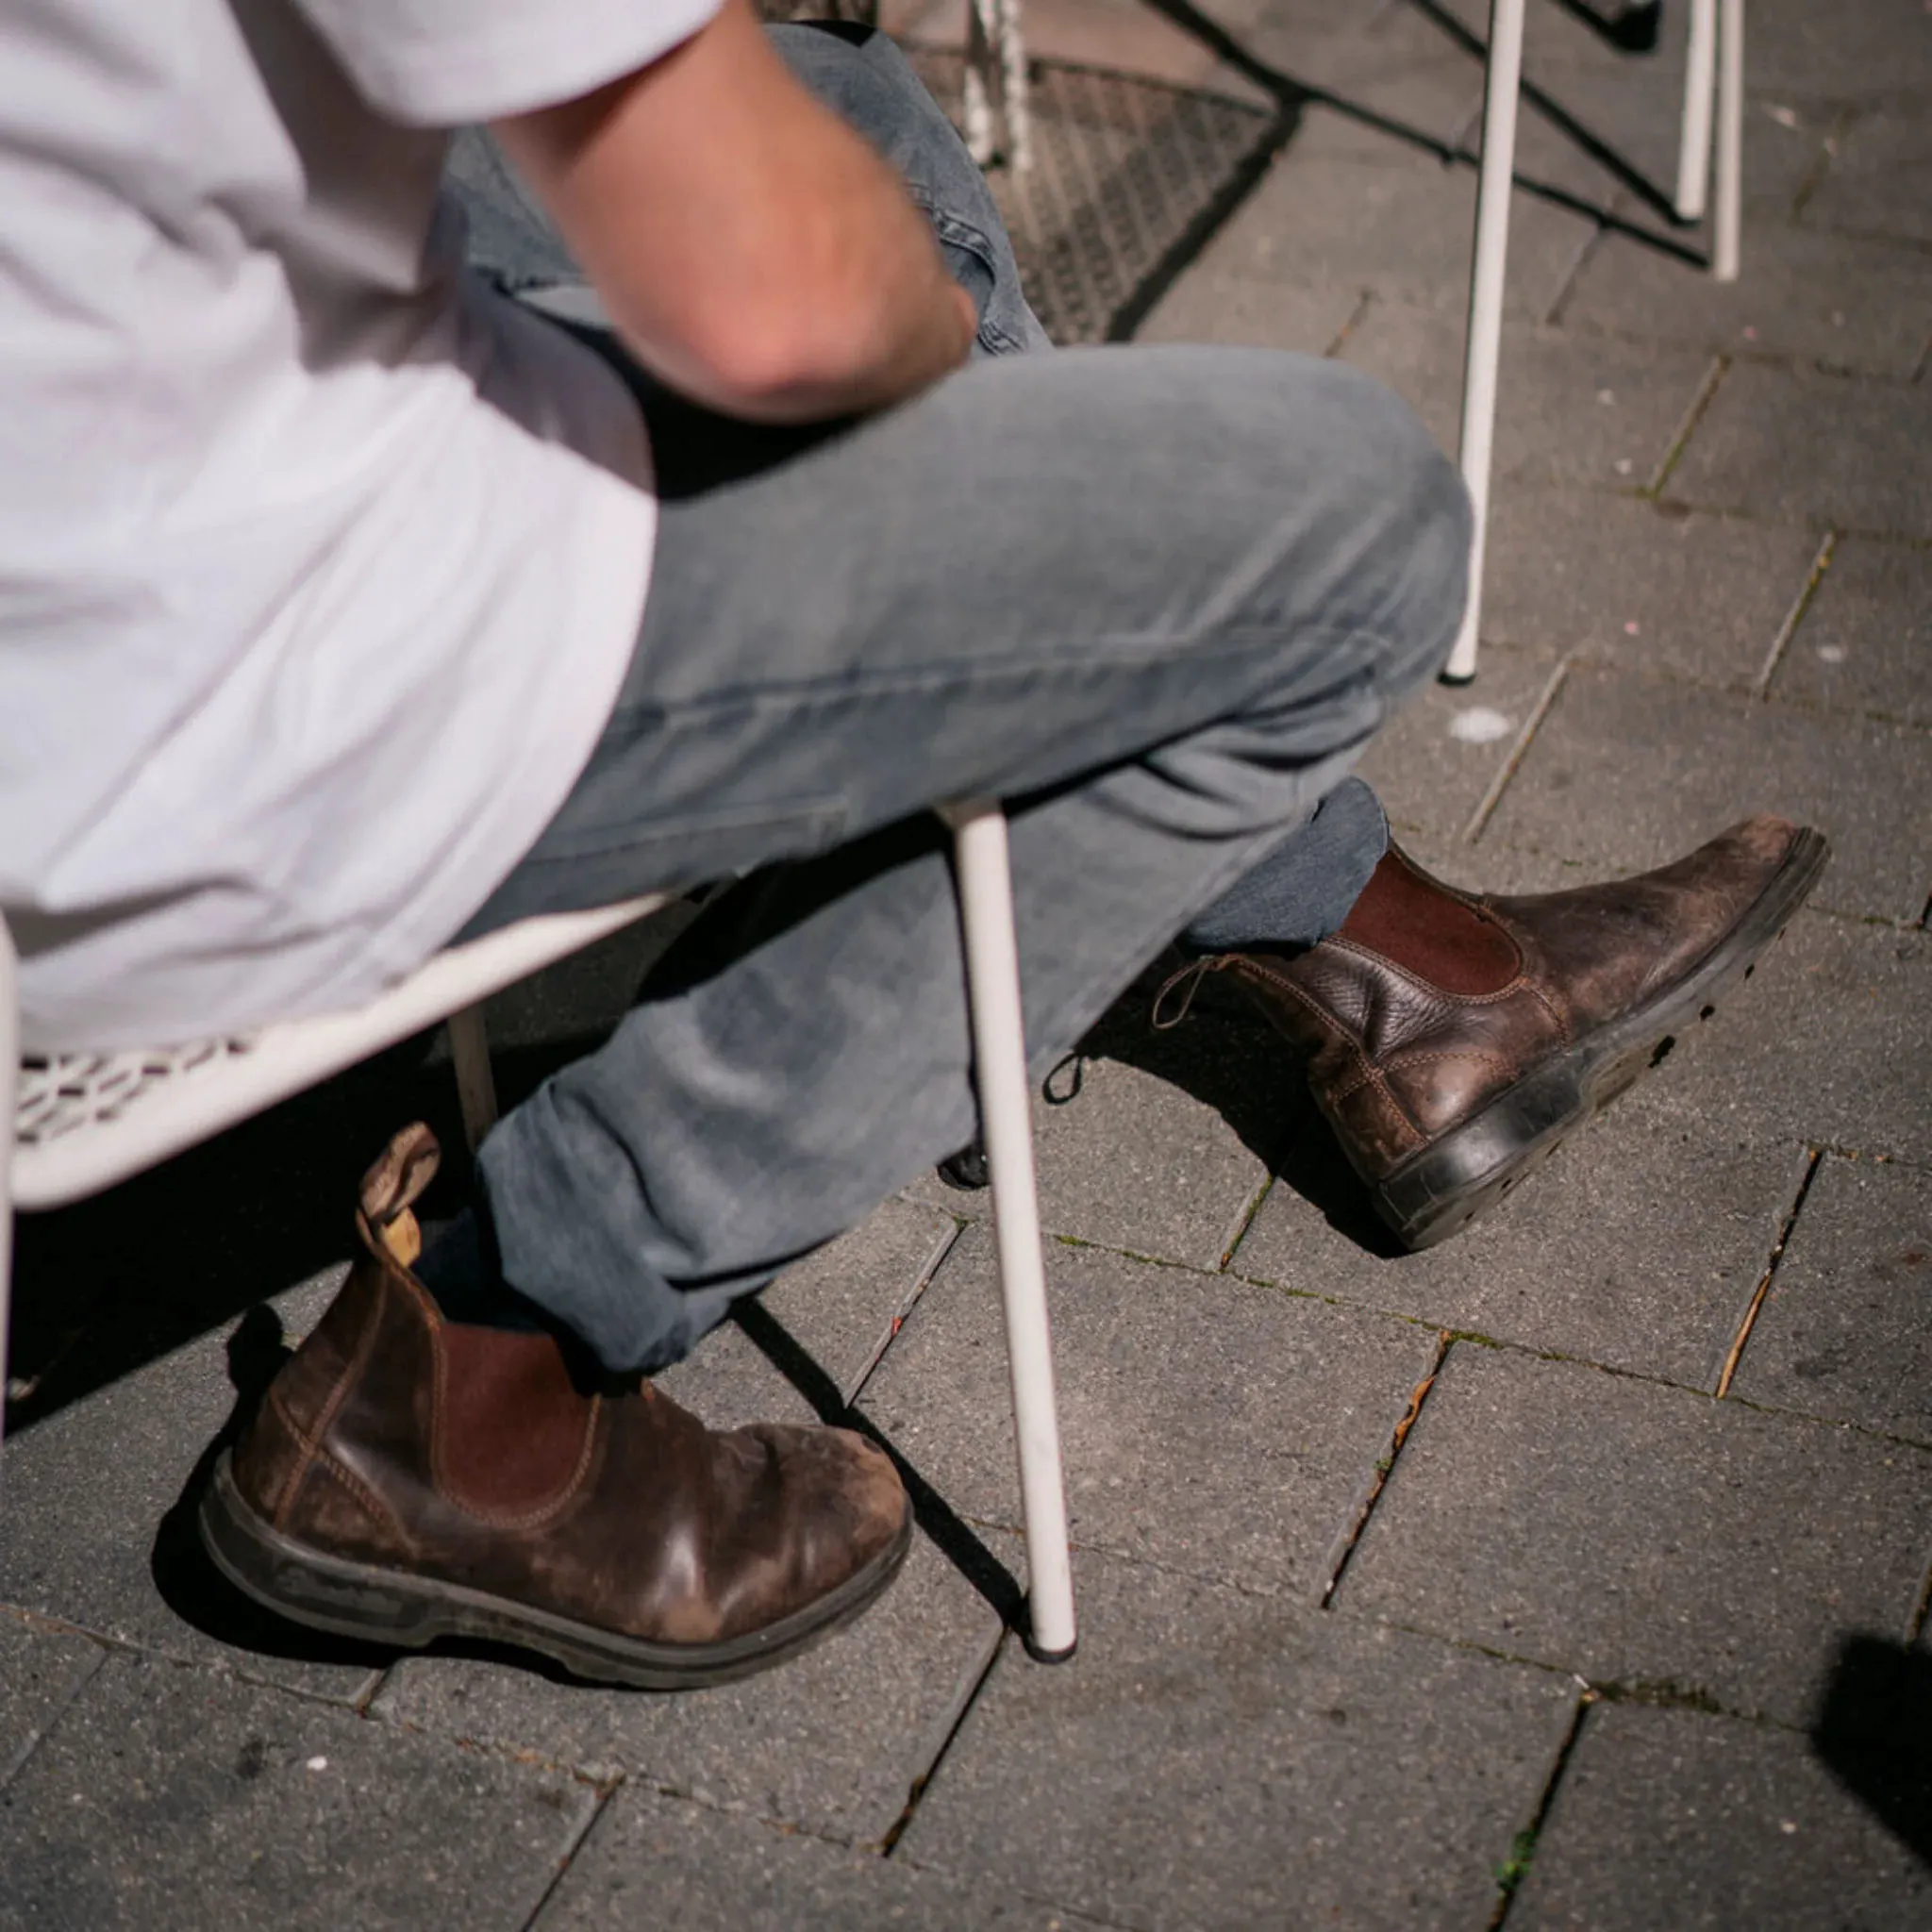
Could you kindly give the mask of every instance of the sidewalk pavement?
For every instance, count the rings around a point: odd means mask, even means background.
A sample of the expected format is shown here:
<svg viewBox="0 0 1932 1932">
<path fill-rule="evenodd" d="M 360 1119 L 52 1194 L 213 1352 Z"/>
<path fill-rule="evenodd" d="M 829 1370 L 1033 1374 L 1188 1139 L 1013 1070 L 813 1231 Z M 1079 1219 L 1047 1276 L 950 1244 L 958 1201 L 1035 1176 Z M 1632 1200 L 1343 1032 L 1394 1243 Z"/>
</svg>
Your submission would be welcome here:
<svg viewBox="0 0 1932 1932">
<path fill-rule="evenodd" d="M 1932 14 L 1910 0 L 1759 0 L 1751 8 L 1744 276 L 1722 289 L 1686 261 L 1632 179 L 1673 178 L 1682 6 L 1657 58 L 1628 60 L 1541 0 L 1532 8 L 1529 73 L 1624 171 L 1527 115 L 1515 214 L 1483 671 L 1474 689 L 1427 692 L 1369 761 L 1407 844 L 1465 884 L 1532 890 L 1658 861 L 1757 808 L 1822 824 L 1837 855 L 1811 905 L 1724 1010 L 1489 1221 L 1422 1257 L 1388 1253 L 1271 1035 L 1208 988 L 1181 1029 L 1151 1034 L 1141 988 L 1055 1078 L 1037 1115 L 1083 1634 L 1072 1665 L 1032 1665 L 1007 1627 L 1023 1565 L 985 1198 L 922 1183 L 783 1282 L 666 1380 L 711 1421 L 861 1410 L 925 1484 L 916 1555 L 877 1610 L 798 1664 L 743 1686 L 674 1698 L 586 1690 L 476 1654 L 408 1658 L 303 1638 L 226 1594 L 197 1555 L 185 1499 L 237 1397 L 333 1291 L 358 1166 L 412 1112 L 456 1139 L 446 1071 L 401 1050 L 115 1193 L 21 1228 L 14 1420 L 0 1526 L 0 1926 L 916 1927 L 1921 1927 L 1932 1924 Z M 1339 356 L 1390 380 L 1452 444 L 1474 174 L 1436 158 L 1474 138 L 1481 72 L 1430 11 L 1405 1 L 1223 0 L 1214 10 L 1261 62 L 1424 138 L 1308 105 L 1265 178 L 1145 322 L 1142 337 L 1257 341 Z M 658 937 L 623 940 L 499 1002 L 505 1087 L 525 1087 L 615 1011 Z M 1038 0 L 1034 49 L 1265 99 L 1208 50 L 1130 0 Z"/>
</svg>

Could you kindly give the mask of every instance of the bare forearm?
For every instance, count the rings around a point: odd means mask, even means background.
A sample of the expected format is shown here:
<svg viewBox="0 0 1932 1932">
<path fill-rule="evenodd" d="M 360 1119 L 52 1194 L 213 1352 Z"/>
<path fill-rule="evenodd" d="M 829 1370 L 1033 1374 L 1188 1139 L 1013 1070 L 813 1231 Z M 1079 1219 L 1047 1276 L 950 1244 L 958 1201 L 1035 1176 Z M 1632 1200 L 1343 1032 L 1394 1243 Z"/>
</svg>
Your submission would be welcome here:
<svg viewBox="0 0 1932 1932">
<path fill-rule="evenodd" d="M 916 391 L 962 361 L 973 339 L 973 306 L 949 276 L 930 230 L 890 169 L 861 140 L 803 91 L 772 51 L 741 0 L 728 0 L 725 13 L 658 66 L 582 100 L 501 125 L 498 136 L 562 225 L 618 326 L 647 367 L 699 401 L 755 420 L 799 422 L 879 408 Z"/>
</svg>

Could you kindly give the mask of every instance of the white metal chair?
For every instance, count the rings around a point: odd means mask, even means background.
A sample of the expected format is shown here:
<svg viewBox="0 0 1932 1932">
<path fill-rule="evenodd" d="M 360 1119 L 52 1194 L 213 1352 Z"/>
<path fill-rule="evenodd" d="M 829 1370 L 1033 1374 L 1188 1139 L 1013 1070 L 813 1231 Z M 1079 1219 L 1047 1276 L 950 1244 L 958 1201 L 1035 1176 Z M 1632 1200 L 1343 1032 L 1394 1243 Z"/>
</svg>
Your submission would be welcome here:
<svg viewBox="0 0 1932 1932">
<path fill-rule="evenodd" d="M 962 103 L 966 144 L 974 161 L 985 167 L 1004 146 L 1008 163 L 1017 173 L 1030 171 L 1034 159 L 1027 65 L 1021 25 L 1021 0 L 970 0 Z"/>
<path fill-rule="evenodd" d="M 1496 406 L 1501 325 L 1526 0 L 1491 0 L 1485 92 L 1484 124 L 1467 338 L 1459 466 L 1474 509 L 1469 595 L 1462 625 L 1443 675 L 1445 682 L 1467 683 L 1475 675 Z M 1675 208 L 1685 220 L 1702 216 L 1710 164 L 1713 71 L 1717 95 L 1717 163 L 1711 269 L 1716 280 L 1734 280 L 1740 272 L 1744 0 L 1690 0 L 1686 83 Z"/>
<path fill-rule="evenodd" d="M 474 1147 L 495 1118 L 495 1101 L 480 1004 L 488 995 L 642 917 L 665 902 L 661 893 L 583 913 L 536 917 L 444 952 L 363 1009 L 276 1024 L 246 1040 L 215 1040 L 171 1051 L 78 1055 L 20 1064 L 14 948 L 0 920 L 0 1116 L 13 1126 L 0 1141 L 0 1391 L 5 1387 L 13 1212 L 62 1206 L 107 1189 L 426 1027 L 447 1018 L 466 1130 Z M 1039 1223 L 1006 820 L 997 801 L 971 801 L 941 812 L 954 836 L 982 1124 L 991 1173 L 1029 1572 L 1030 1650 L 1044 1661 L 1072 1656 L 1075 1635 L 1067 1523 Z"/>
</svg>

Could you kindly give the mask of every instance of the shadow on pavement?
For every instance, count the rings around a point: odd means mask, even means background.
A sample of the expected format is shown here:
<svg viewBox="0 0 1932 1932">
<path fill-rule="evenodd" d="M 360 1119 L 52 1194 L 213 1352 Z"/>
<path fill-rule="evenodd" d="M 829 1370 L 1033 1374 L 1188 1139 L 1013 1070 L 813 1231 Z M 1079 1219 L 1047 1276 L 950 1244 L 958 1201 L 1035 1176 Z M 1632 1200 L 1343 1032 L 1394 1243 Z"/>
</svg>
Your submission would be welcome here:
<svg viewBox="0 0 1932 1932">
<path fill-rule="evenodd" d="M 1816 1755 L 1838 1778 L 1923 1864 L 1932 1868 L 1932 1653 L 1867 1633 L 1846 1637 L 1830 1676 L 1811 1740 Z"/>
</svg>

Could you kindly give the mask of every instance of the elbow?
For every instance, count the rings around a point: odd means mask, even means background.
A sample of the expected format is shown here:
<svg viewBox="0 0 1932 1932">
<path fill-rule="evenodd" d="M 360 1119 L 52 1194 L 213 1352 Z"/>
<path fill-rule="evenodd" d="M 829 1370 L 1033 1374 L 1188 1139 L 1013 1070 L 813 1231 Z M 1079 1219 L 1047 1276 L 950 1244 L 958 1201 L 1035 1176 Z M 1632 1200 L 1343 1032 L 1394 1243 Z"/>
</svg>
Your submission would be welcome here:
<svg viewBox="0 0 1932 1932">
<path fill-rule="evenodd" d="M 713 313 L 694 319 L 683 334 L 689 365 L 680 382 L 702 403 L 745 419 L 776 423 L 808 421 L 861 407 L 878 373 L 891 358 L 888 305 L 865 291 L 844 299 L 800 304 L 752 299 L 720 306 Z M 676 382 L 680 373 L 666 370 Z"/>
</svg>

